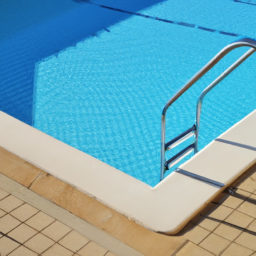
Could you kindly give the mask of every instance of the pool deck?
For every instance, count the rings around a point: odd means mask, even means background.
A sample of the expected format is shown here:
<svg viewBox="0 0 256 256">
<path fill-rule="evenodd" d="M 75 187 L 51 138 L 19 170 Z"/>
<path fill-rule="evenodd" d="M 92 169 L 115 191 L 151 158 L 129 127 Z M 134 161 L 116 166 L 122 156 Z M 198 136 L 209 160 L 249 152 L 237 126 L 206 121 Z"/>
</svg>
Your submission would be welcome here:
<svg viewBox="0 0 256 256">
<path fill-rule="evenodd" d="M 12 256 L 34 256 L 38 255 L 51 256 L 91 255 L 106 256 L 116 256 L 113 253 L 94 242 L 83 234 L 93 231 L 86 222 L 82 220 L 41 197 L 26 189 L 19 184 L 0 174 L 1 186 L 4 189 L 0 189 L 0 228 L 1 232 L 0 237 L 0 252 L 1 256 L 9 255 Z M 105 237 L 105 239 L 110 244 L 118 246 L 118 244 Z M 94 234 L 98 233 L 96 230 Z M 131 255 L 134 255 L 131 251 Z"/>
<path fill-rule="evenodd" d="M 256 192 L 256 139 L 254 135 L 256 120 L 255 110 L 215 140 L 153 188 L 114 168 L 31 127 L 0 111 L 0 189 L 9 193 L 20 200 L 39 210 L 84 236 L 96 246 L 104 248 L 104 254 L 88 254 L 97 256 L 104 255 L 109 252 L 122 256 L 133 256 L 208 255 L 252 255 L 256 250 L 256 240 L 254 230 L 256 214 L 255 202 Z M 75 217 L 83 221 L 83 225 L 75 226 L 66 218 L 64 213 L 56 214 L 52 209 L 58 206 L 59 212 L 64 211 L 69 213 L 71 218 Z M 220 185 L 216 185 L 185 175 L 181 170 L 218 181 Z M 2 239 L 9 239 L 12 229 L 1 231 L 1 224 L 0 230 L 3 234 Z M 44 208 L 44 203 L 40 203 L 41 199 L 51 202 L 52 206 Z M 79 251 L 69 251 L 81 256 L 86 256 L 87 254 Z M 29 240 L 21 244 L 30 250 L 34 248 L 26 246 L 30 244 Z M 44 251 L 33 251 L 45 255 L 54 255 Z M 12 212 L 5 211 L 0 202 L 0 207 L 4 212 L 4 216 Z M 12 219 L 17 225 L 12 228 L 19 228 L 18 221 Z M 60 243 L 54 247 L 60 248 Z M 1 201 L 7 200 L 5 196 Z"/>
<path fill-rule="evenodd" d="M 1 211 L 0 224 L 0 231 L 8 236 L 0 237 L 1 256 L 10 255 L 23 255 L 25 251 L 29 255 L 52 255 L 101 256 L 126 255 L 133 256 L 147 255 L 151 256 L 190 255 L 202 256 L 215 255 L 256 255 L 256 165 L 251 167 L 230 186 L 235 194 L 231 195 L 226 191 L 222 193 L 205 207 L 197 216 L 188 223 L 184 229 L 175 236 L 169 236 L 156 233 L 146 229 L 138 224 L 83 193 L 77 189 L 61 181 L 2 148 L 0 148 L 0 207 Z M 81 242 L 74 248 L 69 247 L 68 241 L 63 242 L 65 237 L 72 239 L 72 234 L 80 238 Z M 28 236 L 20 241 L 19 231 L 24 225 L 31 232 Z M 38 240 L 39 245 L 45 241 L 43 248 L 38 248 L 32 239 Z M 24 207 L 30 209 L 25 212 L 28 216 L 22 217 Z M 39 215 L 38 222 L 32 221 Z M 62 234 L 53 235 L 59 231 Z"/>
<path fill-rule="evenodd" d="M 184 164 L 180 166 L 178 170 L 169 175 L 155 187 L 150 186 L 52 137 L 0 111 L 0 146 L 10 152 L 43 171 L 35 177 L 31 173 L 24 176 L 36 179 L 30 187 L 37 193 L 41 193 L 46 197 L 54 195 L 54 202 L 72 211 L 77 215 L 81 214 L 87 221 L 100 228 L 105 228 L 104 224 L 94 217 L 93 212 L 98 213 L 98 205 L 104 205 L 108 207 L 102 217 L 113 221 L 114 217 L 109 209 L 113 209 L 122 217 L 137 223 L 146 228 L 157 232 L 172 235 L 176 234 L 214 198 L 225 189 L 249 168 L 256 163 L 256 139 L 254 135 L 256 123 L 256 111 L 254 111 L 224 133 Z M 70 200 L 59 198 L 59 193 L 56 188 L 63 189 L 64 183 L 76 188 L 77 193 L 68 188 L 71 192 Z M 217 181 L 217 185 L 190 176 L 184 175 L 184 171 L 210 180 Z M 69 205 L 72 198 L 76 198 L 76 205 Z M 88 196 L 82 199 L 78 198 L 81 192 Z M 61 183 L 52 178 L 57 178 Z M 126 225 L 130 226 L 131 222 Z"/>
<path fill-rule="evenodd" d="M 152 255 L 170 255 L 186 243 L 186 239 L 182 237 L 175 237 L 167 236 L 153 232 L 143 227 L 114 210 L 110 208 L 68 184 L 60 180 L 32 165 L 24 160 L 1 148 L 0 149 L 0 171 L 3 175 L 1 177 L 0 188 L 7 190 L 4 186 L 7 182 L 3 180 L 6 176 L 23 185 L 23 191 L 30 191 L 49 200 L 62 208 L 67 210 L 78 217 L 84 219 L 95 228 L 87 231 L 90 233 L 85 235 L 105 248 L 111 246 L 109 250 L 118 255 L 127 256 Z M 104 235 L 109 234 L 112 239 L 120 242 L 116 244 L 107 242 L 103 235 L 98 233 L 102 230 Z M 25 192 L 17 193 L 13 194 L 24 201 L 29 200 L 22 197 Z M 29 202 L 34 206 L 35 200 Z M 13 189 L 9 189 L 9 194 Z M 36 206 L 41 206 L 38 203 Z"/>
</svg>

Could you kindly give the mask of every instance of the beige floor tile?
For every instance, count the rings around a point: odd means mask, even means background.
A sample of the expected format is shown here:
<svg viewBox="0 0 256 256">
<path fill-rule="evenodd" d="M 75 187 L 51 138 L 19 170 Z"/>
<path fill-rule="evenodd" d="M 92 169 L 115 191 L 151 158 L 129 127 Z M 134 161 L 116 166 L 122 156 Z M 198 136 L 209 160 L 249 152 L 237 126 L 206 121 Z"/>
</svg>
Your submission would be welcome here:
<svg viewBox="0 0 256 256">
<path fill-rule="evenodd" d="M 0 218 L 7 214 L 6 212 L 0 209 Z"/>
<path fill-rule="evenodd" d="M 22 224 L 16 228 L 9 233 L 8 236 L 12 237 L 12 238 L 21 243 L 23 243 L 25 242 L 37 233 L 38 232 L 28 226 L 24 224 Z"/>
<path fill-rule="evenodd" d="M 66 235 L 67 233 L 71 231 L 71 230 L 72 229 L 58 221 L 56 221 L 41 232 L 55 241 L 58 241 Z"/>
<path fill-rule="evenodd" d="M 73 256 L 74 253 L 70 251 L 58 244 L 55 244 L 46 251 L 41 255 L 43 256 Z"/>
<path fill-rule="evenodd" d="M 5 191 L 1 189 L 0 190 L 0 200 L 1 200 L 9 195 L 10 194 Z"/>
<path fill-rule="evenodd" d="M 244 199 L 237 198 L 233 196 L 228 196 L 228 198 L 221 204 L 231 208 L 235 209 L 244 202 Z M 246 198 L 245 199 L 249 197 L 252 194 L 247 192 L 246 192 L 242 190 L 239 189 L 235 192 L 242 196 Z"/>
<path fill-rule="evenodd" d="M 216 221 L 202 217 L 198 215 L 198 216 L 191 220 L 191 222 L 209 231 L 212 231 L 217 228 L 216 227 L 220 225 L 220 222 L 218 221 Z"/>
<path fill-rule="evenodd" d="M 244 203 L 239 206 L 237 210 L 253 217 L 256 218 L 256 203 L 255 205 L 254 202 L 246 201 Z M 253 195 L 248 198 L 255 201 L 255 204 L 256 202 L 256 195 Z"/>
<path fill-rule="evenodd" d="M 24 245 L 33 251 L 34 251 L 39 254 L 40 254 L 46 250 L 54 244 L 54 241 L 53 241 L 45 236 L 39 233 L 26 242 Z"/>
<path fill-rule="evenodd" d="M 238 237 L 242 232 L 242 230 L 223 224 L 220 224 L 214 231 L 214 233 L 218 235 L 231 241 L 232 241 Z"/>
<path fill-rule="evenodd" d="M 74 252 L 76 252 L 81 249 L 84 245 L 86 245 L 89 241 L 88 239 L 77 232 L 76 231 L 72 231 L 62 239 L 59 242 L 59 244 L 63 245 L 65 247 L 70 250 Z"/>
<path fill-rule="evenodd" d="M 11 252 L 19 246 L 19 244 L 10 239 L 6 238 L 7 237 L 2 237 L 0 240 L 0 250 L 1 256 L 5 256 L 9 253 Z"/>
<path fill-rule="evenodd" d="M 206 238 L 206 239 L 202 241 L 199 245 L 200 246 L 205 249 L 209 251 L 215 255 L 220 255 L 229 245 L 230 243 L 231 242 L 223 238 L 212 233 L 207 237 Z"/>
<path fill-rule="evenodd" d="M 88 244 L 84 246 L 81 250 L 78 251 L 78 254 L 82 256 L 103 256 L 108 252 L 106 251 L 109 251 L 104 248 L 93 242 L 89 242 Z"/>
<path fill-rule="evenodd" d="M 54 219 L 51 217 L 42 212 L 38 212 L 37 214 L 32 217 L 28 220 L 27 219 L 26 224 L 39 231 L 40 231 L 48 226 L 53 222 L 54 222 Z"/>
<path fill-rule="evenodd" d="M 7 256 L 37 256 L 39 255 L 35 253 L 23 246 L 21 246 L 19 247 L 10 254 Z"/>
<path fill-rule="evenodd" d="M 22 202 L 21 200 L 17 198 L 12 195 L 9 196 L 0 201 L 0 209 L 5 210 L 3 211 L 9 212 L 18 207 L 22 204 L 23 204 L 23 200 Z"/>
<path fill-rule="evenodd" d="M 255 220 L 246 228 L 251 231 L 256 232 L 256 220 Z"/>
<path fill-rule="evenodd" d="M 254 171 L 250 176 L 250 177 L 252 180 L 256 180 L 256 171 Z"/>
<path fill-rule="evenodd" d="M 204 215 L 220 220 L 224 220 L 232 213 L 233 209 L 231 209 L 228 207 L 220 205 L 212 204 L 213 203 L 209 204 L 207 208 L 202 211 L 201 214 Z"/>
<path fill-rule="evenodd" d="M 23 204 L 23 205 L 11 212 L 11 215 L 23 222 L 30 218 L 32 216 L 36 214 L 39 210 L 27 204 Z"/>
<path fill-rule="evenodd" d="M 246 228 L 254 219 L 251 217 L 247 215 L 246 215 L 243 213 L 236 211 L 232 213 L 225 221 L 235 225 L 239 226 L 243 228 Z"/>
<path fill-rule="evenodd" d="M 253 251 L 249 249 L 235 243 L 233 243 L 220 255 L 223 256 L 248 256 L 252 254 L 253 252 Z"/>
<path fill-rule="evenodd" d="M 241 204 L 243 203 L 243 200 L 241 199 L 230 196 L 222 203 L 222 205 L 235 209 Z"/>
<path fill-rule="evenodd" d="M 208 230 L 204 229 L 203 228 L 199 226 L 195 226 L 194 224 L 190 223 L 177 235 L 181 235 L 185 237 L 192 242 L 196 244 L 200 243 L 204 238 L 210 234 L 210 232 Z"/>
<path fill-rule="evenodd" d="M 9 215 L 6 215 L 0 219 L 0 231 L 5 234 L 6 234 L 16 227 L 21 224 L 21 222 L 17 220 L 16 219 Z"/>
<path fill-rule="evenodd" d="M 256 189 L 256 181 L 252 180 L 254 179 L 248 178 L 245 180 L 237 186 L 238 188 L 243 190 L 247 192 L 253 193 Z"/>
<path fill-rule="evenodd" d="M 109 252 L 104 256 L 116 256 L 118 255 L 111 253 L 113 252 Z"/>
<path fill-rule="evenodd" d="M 256 251 L 256 236 L 253 235 L 248 233 L 243 232 L 235 241 L 237 243 L 249 249 Z"/>
<path fill-rule="evenodd" d="M 188 242 L 180 251 L 179 250 L 175 256 L 213 256 L 213 254 L 205 250 L 197 245 L 194 244 L 190 242 Z"/>
</svg>

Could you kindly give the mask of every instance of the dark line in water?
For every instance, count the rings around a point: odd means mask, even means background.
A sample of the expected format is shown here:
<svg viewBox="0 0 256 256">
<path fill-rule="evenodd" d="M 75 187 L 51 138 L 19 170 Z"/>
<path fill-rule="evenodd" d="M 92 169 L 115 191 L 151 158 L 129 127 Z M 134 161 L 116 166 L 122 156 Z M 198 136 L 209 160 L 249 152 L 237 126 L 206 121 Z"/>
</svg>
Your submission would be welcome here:
<svg viewBox="0 0 256 256">
<path fill-rule="evenodd" d="M 196 28 L 203 30 L 211 32 L 218 32 L 216 30 L 212 29 L 199 26 Z"/>
<path fill-rule="evenodd" d="M 238 2 L 239 3 L 251 5 L 256 6 L 256 3 L 245 2 L 243 1 L 237 0 L 233 0 L 234 2 Z"/>
<path fill-rule="evenodd" d="M 238 36 L 238 34 L 232 33 L 221 31 L 218 32 L 221 34 L 232 36 Z"/>
<path fill-rule="evenodd" d="M 133 12 L 128 11 L 113 7 L 103 5 L 94 3 L 89 1 L 90 0 L 72 0 L 79 3 L 82 2 L 87 3 L 98 6 L 103 8 L 128 14 L 142 17 L 167 23 L 169 23 L 177 25 L 184 26 L 188 27 L 202 30 L 214 33 L 217 33 L 229 36 L 236 37 L 241 36 L 241 35 L 234 33 L 227 32 L 213 29 L 209 28 L 202 27 L 195 24 L 183 22 L 178 22 L 166 19 L 164 19 L 157 17 L 146 15 L 141 13 Z M 233 1 L 237 2 L 241 2 L 238 0 L 233 0 Z M 105 28 L 104 28 L 105 30 L 107 29 Z"/>
<path fill-rule="evenodd" d="M 179 22 L 176 24 L 189 27 L 194 28 L 196 28 L 196 25 L 183 22 Z"/>
<path fill-rule="evenodd" d="M 110 32 L 110 30 L 108 30 L 108 29 L 104 27 L 103 29 L 108 32 Z"/>
</svg>

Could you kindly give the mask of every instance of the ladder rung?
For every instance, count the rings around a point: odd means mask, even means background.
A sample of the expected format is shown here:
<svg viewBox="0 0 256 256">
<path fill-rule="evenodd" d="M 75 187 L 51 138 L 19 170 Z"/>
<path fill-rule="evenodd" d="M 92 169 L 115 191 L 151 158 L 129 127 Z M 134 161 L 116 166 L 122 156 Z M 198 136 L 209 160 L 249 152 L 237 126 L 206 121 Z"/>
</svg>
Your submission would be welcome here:
<svg viewBox="0 0 256 256">
<path fill-rule="evenodd" d="M 190 137 L 194 135 L 194 131 L 196 130 L 196 126 L 195 124 L 190 128 L 173 139 L 165 144 L 165 150 L 170 150 L 170 149 L 175 147 Z"/>
<path fill-rule="evenodd" d="M 195 144 L 194 142 L 193 144 L 192 144 L 188 146 L 178 153 L 168 160 L 166 161 L 165 165 L 166 171 L 168 170 L 178 162 L 194 150 Z"/>
</svg>

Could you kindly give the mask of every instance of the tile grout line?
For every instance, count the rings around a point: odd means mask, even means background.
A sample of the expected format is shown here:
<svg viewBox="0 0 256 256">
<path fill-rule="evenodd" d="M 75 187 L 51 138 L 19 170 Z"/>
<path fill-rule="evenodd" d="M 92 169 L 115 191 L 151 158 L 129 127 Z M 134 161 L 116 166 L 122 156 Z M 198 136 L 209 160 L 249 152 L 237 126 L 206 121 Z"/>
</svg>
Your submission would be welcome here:
<svg viewBox="0 0 256 256">
<path fill-rule="evenodd" d="M 224 238 L 220 236 L 213 232 L 222 224 L 225 224 L 225 221 L 231 214 L 235 212 L 238 206 L 235 209 L 227 206 L 224 207 L 226 207 L 230 209 L 232 209 L 232 210 L 229 215 L 226 216 L 226 218 L 224 218 L 224 220 L 217 220 L 220 221 L 218 225 L 211 231 L 210 232 L 198 245 L 200 248 L 206 249 L 202 247 L 201 248 L 201 243 L 208 237 L 212 234 L 213 234 L 219 237 Z M 229 245 L 220 253 L 222 253 L 235 241 L 230 241 L 230 240 L 223 238 L 231 243 L 229 243 Z M 207 219 L 214 219 L 216 218 L 212 218 L 205 215 L 202 215 L 200 212 L 200 216 L 201 216 Z M 218 205 L 220 206 L 225 206 L 224 205 L 217 203 L 213 203 Z M 238 235 L 235 239 L 237 239 L 242 233 Z M 243 200 L 241 204 L 239 206 L 245 201 Z"/>
</svg>

